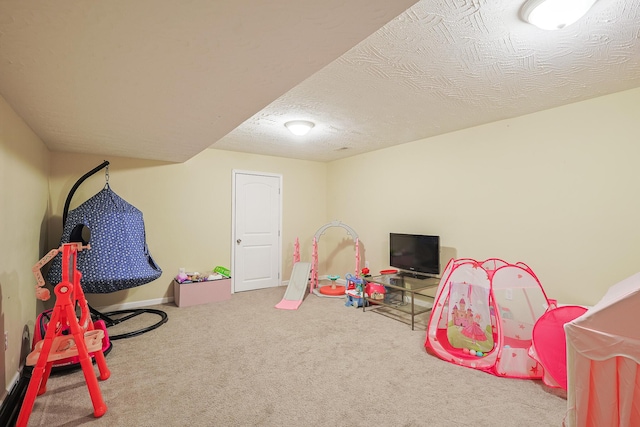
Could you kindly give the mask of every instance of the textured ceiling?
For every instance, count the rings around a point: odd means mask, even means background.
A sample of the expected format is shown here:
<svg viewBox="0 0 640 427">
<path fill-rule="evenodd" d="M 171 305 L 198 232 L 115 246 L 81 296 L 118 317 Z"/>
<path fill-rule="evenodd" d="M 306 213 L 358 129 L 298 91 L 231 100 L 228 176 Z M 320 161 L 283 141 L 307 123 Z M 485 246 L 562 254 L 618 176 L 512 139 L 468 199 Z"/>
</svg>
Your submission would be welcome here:
<svg viewBox="0 0 640 427">
<path fill-rule="evenodd" d="M 509 118 L 640 86 L 640 0 L 599 0 L 582 20 L 560 31 L 543 31 L 519 20 L 520 2 L 509 0 L 422 0 L 341 57 L 282 96 L 216 143 L 213 148 L 261 153 L 270 155 L 326 161 L 342 158 L 502 119 Z M 282 123 L 295 118 L 314 121 L 316 126 L 304 139 L 290 135 Z"/>
<path fill-rule="evenodd" d="M 416 0 L 268 0 L 54 0 L 0 0 L 0 93 L 51 150 L 175 161 L 184 161 L 204 150 L 281 95 L 350 49 L 413 4 Z"/>
<path fill-rule="evenodd" d="M 415 1 L 251 1 L 245 0 L 172 2 L 147 0 L 102 2 L 79 0 L 0 1 L 0 93 L 52 150 L 80 152 L 176 161 L 186 160 L 207 147 L 310 160 L 329 161 L 485 123 L 521 115 L 640 86 L 640 0 L 599 0 L 584 19 L 559 31 L 542 31 L 518 19 L 521 3 L 510 0 L 423 0 L 411 6 Z M 295 118 L 315 121 L 316 127 L 304 138 L 292 136 L 282 124 Z"/>
</svg>

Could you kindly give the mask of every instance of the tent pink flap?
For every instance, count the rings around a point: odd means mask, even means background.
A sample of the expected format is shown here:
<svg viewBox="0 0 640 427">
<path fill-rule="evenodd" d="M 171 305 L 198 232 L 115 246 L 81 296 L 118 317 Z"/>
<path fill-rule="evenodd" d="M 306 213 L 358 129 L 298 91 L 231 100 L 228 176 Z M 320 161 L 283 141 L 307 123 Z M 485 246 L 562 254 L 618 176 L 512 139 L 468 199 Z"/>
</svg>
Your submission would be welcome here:
<svg viewBox="0 0 640 427">
<path fill-rule="evenodd" d="M 546 374 L 550 375 L 551 381 L 546 375 L 542 378 L 546 384 L 552 386 L 558 386 L 566 390 L 567 386 L 566 361 L 566 341 L 564 327 L 565 324 L 577 318 L 586 312 L 586 308 L 579 306 L 570 305 L 568 306 L 562 306 L 548 311 L 540 317 L 533 328 L 532 341 L 532 346 L 529 353 L 534 359 L 538 360 L 543 367 Z"/>
</svg>

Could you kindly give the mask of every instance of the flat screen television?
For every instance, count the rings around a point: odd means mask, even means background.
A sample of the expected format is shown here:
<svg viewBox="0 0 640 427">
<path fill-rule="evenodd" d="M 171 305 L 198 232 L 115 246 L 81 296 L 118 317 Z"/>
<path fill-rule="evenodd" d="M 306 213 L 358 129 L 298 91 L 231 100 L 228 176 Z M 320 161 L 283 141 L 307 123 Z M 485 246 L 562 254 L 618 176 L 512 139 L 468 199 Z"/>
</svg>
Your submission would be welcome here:
<svg viewBox="0 0 640 427">
<path fill-rule="evenodd" d="M 390 233 L 390 265 L 402 272 L 411 274 L 419 278 L 423 278 L 436 276 L 440 274 L 440 236 L 427 235 Z"/>
</svg>

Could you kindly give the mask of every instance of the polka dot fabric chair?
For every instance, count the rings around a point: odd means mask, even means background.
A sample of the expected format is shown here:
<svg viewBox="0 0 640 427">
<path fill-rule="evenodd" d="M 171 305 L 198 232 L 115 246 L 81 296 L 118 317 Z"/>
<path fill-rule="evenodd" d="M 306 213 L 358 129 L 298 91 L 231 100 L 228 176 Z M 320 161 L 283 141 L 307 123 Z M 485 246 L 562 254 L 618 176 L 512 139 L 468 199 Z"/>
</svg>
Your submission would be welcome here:
<svg viewBox="0 0 640 427">
<path fill-rule="evenodd" d="M 85 294 L 108 293 L 124 290 L 145 284 L 161 277 L 162 271 L 152 258 L 147 246 L 142 212 L 124 200 L 111 190 L 107 182 L 104 189 L 67 214 L 67 207 L 74 190 L 69 195 L 63 218 L 64 226 L 60 244 L 75 242 L 90 243 L 91 249 L 77 253 L 77 269 L 83 274 L 80 283 Z M 159 320 L 137 330 L 110 336 L 110 340 L 114 340 L 133 337 L 152 330 L 167 322 L 168 316 L 164 311 L 150 308 L 127 309 L 103 313 L 89 306 L 92 316 L 105 322 L 106 328 L 114 326 L 139 315 L 148 314 L 160 316 Z M 47 277 L 48 282 L 55 285 L 61 281 L 61 257 L 59 253 L 52 261 Z M 109 164 L 105 163 L 87 174 L 77 183 L 75 188 L 89 175 Z"/>
<path fill-rule="evenodd" d="M 61 244 L 82 241 L 91 245 L 91 249 L 78 253 L 77 268 L 82 274 L 81 285 L 85 293 L 110 293 L 142 285 L 157 279 L 161 276 L 162 271 L 152 258 L 147 246 L 142 212 L 120 197 L 107 186 L 68 214 L 61 239 Z M 57 256 L 52 262 L 47 278 L 50 283 L 57 284 L 61 279 L 61 257 Z M 84 241 L 88 233 L 90 235 L 89 242 Z"/>
</svg>

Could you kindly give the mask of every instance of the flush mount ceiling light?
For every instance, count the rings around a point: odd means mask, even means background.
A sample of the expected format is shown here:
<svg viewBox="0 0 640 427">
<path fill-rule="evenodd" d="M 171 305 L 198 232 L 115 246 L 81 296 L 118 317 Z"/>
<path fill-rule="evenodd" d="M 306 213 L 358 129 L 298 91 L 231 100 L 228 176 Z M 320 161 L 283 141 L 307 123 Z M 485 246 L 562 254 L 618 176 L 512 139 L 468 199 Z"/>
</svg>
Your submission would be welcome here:
<svg viewBox="0 0 640 427">
<path fill-rule="evenodd" d="M 527 0 L 524 4 L 521 10 L 521 15 L 522 19 L 542 29 L 549 30 L 554 30 L 561 29 L 575 22 L 587 13 L 587 12 L 597 0 Z"/>
<path fill-rule="evenodd" d="M 313 122 L 301 120 L 294 121 L 290 121 L 285 123 L 285 125 L 289 130 L 291 132 L 295 135 L 301 136 L 305 135 L 315 126 Z"/>
</svg>

